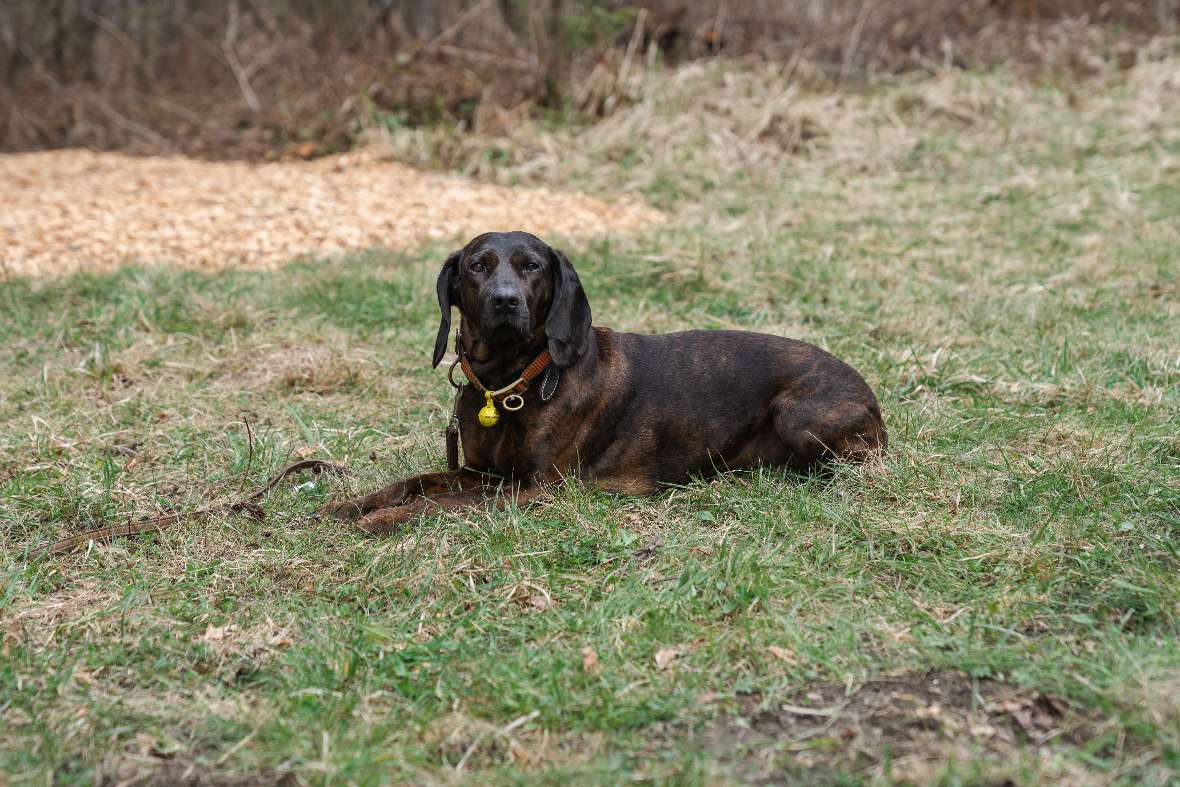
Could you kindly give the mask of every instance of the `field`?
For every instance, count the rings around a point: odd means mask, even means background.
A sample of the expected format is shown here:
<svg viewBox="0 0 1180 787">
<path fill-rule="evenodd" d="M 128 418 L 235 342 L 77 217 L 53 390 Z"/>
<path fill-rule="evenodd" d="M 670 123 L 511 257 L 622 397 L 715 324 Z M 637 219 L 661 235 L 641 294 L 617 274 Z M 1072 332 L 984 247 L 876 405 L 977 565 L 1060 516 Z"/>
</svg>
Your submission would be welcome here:
<svg viewBox="0 0 1180 787">
<path fill-rule="evenodd" d="M 596 324 L 637 331 L 736 327 L 804 338 L 830 350 L 863 372 L 882 400 L 891 446 L 881 462 L 811 478 L 771 470 L 697 481 L 648 499 L 610 496 L 572 481 L 526 510 L 439 515 L 381 541 L 306 517 L 322 503 L 441 465 L 450 388 L 428 361 L 437 319 L 433 278 L 452 244 L 294 260 L 278 269 L 190 270 L 151 264 L 0 283 L 0 783 L 619 783 L 724 783 L 1167 784 L 1180 778 L 1180 56 L 1164 47 L 1125 71 L 1110 65 L 1084 81 L 1029 80 L 1011 71 L 938 73 L 843 87 L 803 64 L 785 67 L 724 61 L 637 70 L 621 108 L 595 125 L 530 124 L 503 138 L 456 139 L 447 132 L 394 129 L 379 144 L 401 160 L 456 169 L 505 184 L 639 194 L 667 214 L 664 223 L 590 239 L 546 238 L 569 252 L 591 297 Z M 61 557 L 34 556 L 43 539 L 241 495 L 291 458 L 315 455 L 347 464 L 355 475 L 287 484 L 266 499 L 267 518 L 215 517 Z"/>
</svg>

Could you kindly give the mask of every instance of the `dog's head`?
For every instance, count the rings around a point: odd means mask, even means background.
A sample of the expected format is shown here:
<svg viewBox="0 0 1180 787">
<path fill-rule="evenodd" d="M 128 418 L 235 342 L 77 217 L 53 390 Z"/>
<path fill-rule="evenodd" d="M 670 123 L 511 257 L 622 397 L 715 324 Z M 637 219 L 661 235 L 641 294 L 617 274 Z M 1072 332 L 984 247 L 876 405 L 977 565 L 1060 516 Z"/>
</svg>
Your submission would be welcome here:
<svg viewBox="0 0 1180 787">
<path fill-rule="evenodd" d="M 554 363 L 560 367 L 571 366 L 587 346 L 591 324 L 591 313 L 588 301 L 574 268 L 566 257 L 527 232 L 481 234 L 447 258 L 437 280 L 437 290 L 441 319 L 432 364 L 437 367 L 446 351 L 451 321 L 450 312 L 452 306 L 459 308 L 464 320 L 464 332 L 476 332 L 473 338 L 491 348 L 494 354 L 514 357 L 522 349 L 544 338 Z"/>
</svg>

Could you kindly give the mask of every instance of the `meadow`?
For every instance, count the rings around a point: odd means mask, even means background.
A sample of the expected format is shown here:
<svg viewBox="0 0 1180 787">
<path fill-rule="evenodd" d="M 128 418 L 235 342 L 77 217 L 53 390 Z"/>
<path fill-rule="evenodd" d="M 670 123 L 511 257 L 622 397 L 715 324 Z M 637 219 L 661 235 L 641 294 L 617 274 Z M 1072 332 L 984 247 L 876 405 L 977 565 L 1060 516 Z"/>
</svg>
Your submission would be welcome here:
<svg viewBox="0 0 1180 787">
<path fill-rule="evenodd" d="M 1180 56 L 1165 47 L 1124 71 L 1112 65 L 1083 81 L 952 70 L 844 85 L 806 66 L 713 61 L 637 73 L 620 109 L 592 125 L 536 121 L 498 138 L 461 138 L 445 130 L 393 129 L 377 143 L 399 159 L 507 183 L 640 195 L 665 212 L 662 224 L 585 241 L 545 238 L 571 255 L 600 325 L 636 332 L 739 327 L 814 341 L 859 369 L 879 393 L 891 443 L 881 461 L 811 478 L 773 469 L 698 480 L 650 498 L 616 497 L 572 481 L 529 508 L 429 516 L 395 537 L 375 540 L 306 516 L 324 503 L 408 474 L 441 468 L 451 388 L 428 362 L 438 319 L 433 280 L 451 245 L 294 260 L 277 270 L 186 271 L 161 260 L 139 260 L 111 273 L 3 280 L 0 297 L 0 783 L 493 783 L 1172 784 L 1180 771 Z M 265 521 L 220 515 L 59 557 L 36 556 L 44 539 L 242 495 L 290 459 L 310 455 L 347 464 L 350 478 L 301 479 L 268 495 Z"/>
</svg>

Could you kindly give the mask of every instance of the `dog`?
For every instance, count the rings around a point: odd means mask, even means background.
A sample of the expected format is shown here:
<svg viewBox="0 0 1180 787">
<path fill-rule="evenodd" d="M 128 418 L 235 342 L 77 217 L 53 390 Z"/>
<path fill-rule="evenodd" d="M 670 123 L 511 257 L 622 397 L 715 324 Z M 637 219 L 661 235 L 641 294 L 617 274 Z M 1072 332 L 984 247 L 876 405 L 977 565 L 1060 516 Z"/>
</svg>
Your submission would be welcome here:
<svg viewBox="0 0 1180 787">
<path fill-rule="evenodd" d="M 462 386 L 454 408 L 463 449 L 463 466 L 404 479 L 374 493 L 326 508 L 325 513 L 374 534 L 386 534 L 425 511 L 470 506 L 492 501 L 526 503 L 548 485 L 575 475 L 608 491 L 641 495 L 715 471 L 779 465 L 808 473 L 833 460 L 861 461 L 884 451 L 888 438 L 876 396 L 860 374 L 822 349 L 801 341 L 753 332 L 700 330 L 658 335 L 621 333 L 593 326 L 588 298 L 569 258 L 529 232 L 483 233 L 447 257 L 436 282 L 441 318 L 432 361 L 436 368 L 448 350 L 453 306 L 460 315 L 455 351 L 468 383 Z"/>
</svg>

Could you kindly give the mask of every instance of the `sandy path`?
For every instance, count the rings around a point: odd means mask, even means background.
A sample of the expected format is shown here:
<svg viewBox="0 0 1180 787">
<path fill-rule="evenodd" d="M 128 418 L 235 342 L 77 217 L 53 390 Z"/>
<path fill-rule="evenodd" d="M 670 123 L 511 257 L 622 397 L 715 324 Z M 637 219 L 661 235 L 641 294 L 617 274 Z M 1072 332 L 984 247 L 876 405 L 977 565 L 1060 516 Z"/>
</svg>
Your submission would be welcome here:
<svg viewBox="0 0 1180 787">
<path fill-rule="evenodd" d="M 59 275 L 81 269 L 108 270 L 124 262 L 166 263 L 208 269 L 229 266 L 274 267 L 302 254 L 320 255 L 369 247 L 410 248 L 430 240 L 459 241 L 493 229 L 526 229 L 535 233 L 585 236 L 658 222 L 661 214 L 633 199 L 612 204 L 579 194 L 501 187 L 446 175 L 425 173 L 362 151 L 308 162 L 251 163 L 202 161 L 177 157 L 141 158 L 79 149 L 0 156 L 0 267 L 10 275 Z"/>
</svg>

